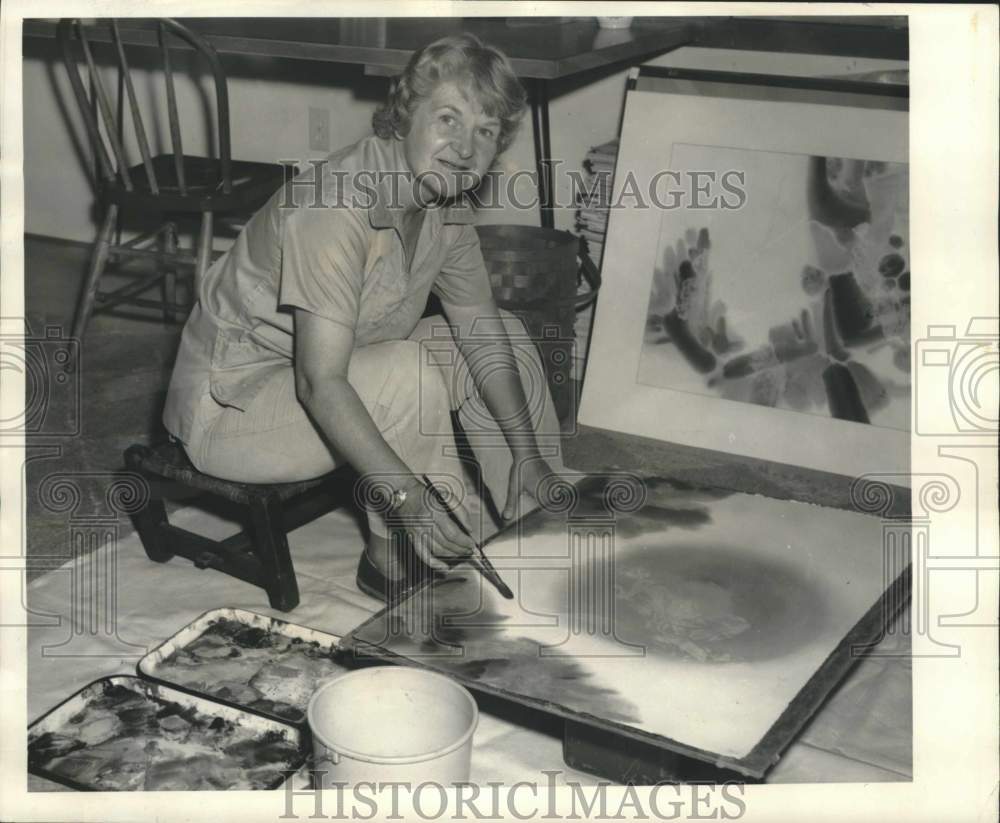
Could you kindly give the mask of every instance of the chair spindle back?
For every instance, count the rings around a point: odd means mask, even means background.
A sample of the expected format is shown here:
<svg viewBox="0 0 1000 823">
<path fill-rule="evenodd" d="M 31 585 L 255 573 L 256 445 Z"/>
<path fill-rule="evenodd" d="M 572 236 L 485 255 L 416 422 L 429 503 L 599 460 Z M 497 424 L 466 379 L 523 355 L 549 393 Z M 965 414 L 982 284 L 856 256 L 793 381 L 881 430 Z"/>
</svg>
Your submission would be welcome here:
<svg viewBox="0 0 1000 823">
<path fill-rule="evenodd" d="M 139 150 L 146 182 L 153 194 L 159 194 L 164 184 L 156 175 L 148 134 L 143 119 L 118 21 L 111 19 L 84 24 L 78 19 L 64 19 L 59 22 L 57 36 L 68 75 L 103 181 L 113 184 L 117 178 L 127 192 L 135 189 L 124 144 L 125 121 L 122 94 L 127 98 L 129 117 Z M 193 49 L 208 63 L 214 80 L 217 126 L 218 157 L 220 166 L 219 189 L 228 194 L 232 189 L 232 170 L 227 79 L 219 58 L 213 47 L 199 35 L 177 21 L 165 18 L 156 21 L 156 37 L 166 91 L 168 121 L 177 187 L 181 195 L 188 195 L 188 182 L 185 178 L 182 132 L 171 60 L 171 37 L 177 38 Z M 93 55 L 93 42 L 112 42 L 119 75 L 117 116 Z M 80 73 L 73 43 L 79 43 L 93 96 L 88 95 Z"/>
</svg>

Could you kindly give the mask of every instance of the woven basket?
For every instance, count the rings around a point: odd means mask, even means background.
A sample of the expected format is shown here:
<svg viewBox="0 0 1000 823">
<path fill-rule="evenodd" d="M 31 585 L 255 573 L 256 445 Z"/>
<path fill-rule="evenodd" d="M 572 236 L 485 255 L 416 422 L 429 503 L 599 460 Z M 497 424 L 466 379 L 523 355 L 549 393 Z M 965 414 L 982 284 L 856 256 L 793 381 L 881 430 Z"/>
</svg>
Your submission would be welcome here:
<svg viewBox="0 0 1000 823">
<path fill-rule="evenodd" d="M 557 414 L 561 420 L 575 412 L 575 386 L 571 379 L 574 348 L 574 320 L 578 302 L 577 293 L 580 242 L 578 237 L 568 232 L 529 226 L 504 225 L 500 226 L 477 226 L 481 247 L 497 305 L 519 317 L 525 325 L 540 354 Z"/>
<path fill-rule="evenodd" d="M 567 232 L 528 226 L 501 225 L 477 227 L 495 298 L 500 303 L 511 303 L 520 306 L 541 299 L 551 299 L 555 297 L 572 297 L 576 292 L 578 237 Z"/>
</svg>

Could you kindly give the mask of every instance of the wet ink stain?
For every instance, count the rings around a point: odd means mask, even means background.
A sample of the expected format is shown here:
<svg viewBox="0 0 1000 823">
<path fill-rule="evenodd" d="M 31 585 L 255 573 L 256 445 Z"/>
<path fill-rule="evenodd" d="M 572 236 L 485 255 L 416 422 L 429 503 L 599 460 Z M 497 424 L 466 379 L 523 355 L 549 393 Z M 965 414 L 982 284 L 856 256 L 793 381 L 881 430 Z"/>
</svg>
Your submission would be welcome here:
<svg viewBox="0 0 1000 823">
<path fill-rule="evenodd" d="M 707 508 L 666 508 L 654 506 L 647 506 L 633 515 L 622 518 L 616 522 L 616 533 L 626 537 L 637 537 L 651 533 L 661 533 L 670 528 L 695 529 L 710 523 L 711 517 Z"/>
<path fill-rule="evenodd" d="M 706 663 L 747 662 L 778 658 L 811 641 L 822 629 L 825 597 L 818 585 L 788 564 L 753 556 L 749 549 L 651 545 L 618 560 L 615 571 L 615 634 L 622 642 L 643 644 L 649 653 Z"/>
<path fill-rule="evenodd" d="M 614 523 L 616 534 L 626 538 L 633 538 L 652 533 L 659 534 L 670 528 L 695 529 L 711 523 L 711 514 L 707 504 L 730 496 L 733 492 L 699 488 L 666 478 L 635 478 L 635 496 L 646 503 L 633 510 L 629 500 L 629 492 L 619 496 L 614 491 L 622 492 L 621 480 L 613 476 L 591 475 L 580 481 L 575 488 L 575 501 L 568 511 L 561 513 L 537 511 L 518 523 L 517 534 L 522 539 L 544 534 L 565 537 L 568 528 L 574 525 L 602 520 Z"/>
<path fill-rule="evenodd" d="M 414 633 L 407 638 L 410 642 L 419 641 L 418 648 L 423 655 L 443 654 L 435 662 L 435 668 L 450 672 L 468 681 L 562 705 L 620 722 L 641 722 L 639 708 L 617 690 L 594 685 L 592 674 L 569 657 L 542 656 L 540 643 L 529 638 L 516 636 L 503 626 L 508 617 L 486 607 L 474 612 L 475 625 L 458 623 L 458 619 L 471 617 L 466 605 L 444 604 L 434 607 L 433 631 L 421 639 Z M 416 597 L 428 595 L 426 590 Z M 458 649 L 460 655 L 451 654 Z"/>
</svg>

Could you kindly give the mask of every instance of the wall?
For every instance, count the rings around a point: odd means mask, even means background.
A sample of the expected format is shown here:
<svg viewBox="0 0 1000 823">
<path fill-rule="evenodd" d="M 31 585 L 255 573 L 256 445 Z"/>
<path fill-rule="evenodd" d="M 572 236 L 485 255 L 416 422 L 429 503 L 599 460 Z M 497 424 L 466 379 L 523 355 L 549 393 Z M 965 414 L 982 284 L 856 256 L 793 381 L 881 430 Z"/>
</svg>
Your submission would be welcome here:
<svg viewBox="0 0 1000 823">
<path fill-rule="evenodd" d="M 233 156 L 248 160 L 307 159 L 325 154 L 308 149 L 308 109 L 315 106 L 331 110 L 331 148 L 347 145 L 369 132 L 371 114 L 384 95 L 386 78 L 364 76 L 361 67 L 268 58 L 222 57 L 229 76 Z M 81 241 L 92 241 L 96 231 L 93 193 L 86 170 L 88 162 L 82 126 L 54 41 L 28 40 L 24 48 L 25 227 L 28 232 Z M 559 170 L 580 169 L 587 150 L 616 136 L 625 92 L 626 69 L 615 67 L 553 82 L 550 87 L 553 156 L 563 162 Z M 650 61 L 654 65 L 810 75 L 839 74 L 898 67 L 896 62 L 726 50 L 684 48 Z M 177 85 L 182 120 L 191 124 L 184 136 L 186 152 L 204 152 L 212 135 L 205 127 L 204 102 L 210 98 L 209 85 L 180 77 Z M 504 170 L 533 169 L 531 125 L 527 118 L 517 140 L 503 159 Z M 144 100 L 162 98 L 162 82 L 146 51 L 146 62 L 138 64 L 137 94 Z M 481 222 L 537 224 L 537 211 L 509 208 L 484 214 Z M 570 179 L 562 172 L 557 177 L 557 202 L 569 202 Z M 556 212 L 556 227 L 568 229 L 573 227 L 573 208 L 563 208 Z M 160 108 L 156 140 L 162 148 L 167 148 L 166 119 Z M 110 51 L 98 46 L 97 61 L 110 65 Z M 182 58 L 177 68 L 182 71 L 189 66 Z M 521 199 L 528 199 L 524 189 L 517 189 Z M 108 89 L 115 87 L 110 73 Z"/>
</svg>

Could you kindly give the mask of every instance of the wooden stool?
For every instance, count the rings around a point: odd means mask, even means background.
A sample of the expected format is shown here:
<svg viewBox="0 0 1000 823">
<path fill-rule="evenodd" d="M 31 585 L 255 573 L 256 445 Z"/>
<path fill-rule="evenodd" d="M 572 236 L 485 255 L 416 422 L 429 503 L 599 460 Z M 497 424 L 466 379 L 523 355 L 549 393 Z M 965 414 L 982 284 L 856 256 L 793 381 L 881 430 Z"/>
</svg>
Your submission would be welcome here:
<svg viewBox="0 0 1000 823">
<path fill-rule="evenodd" d="M 147 556 L 155 562 L 167 562 L 176 554 L 191 560 L 199 568 L 213 568 L 265 589 L 272 608 L 289 612 L 299 604 L 299 593 L 287 541 L 287 532 L 334 509 L 350 495 L 355 474 L 347 465 L 323 477 L 301 482 L 281 484 L 252 484 L 227 481 L 200 473 L 191 463 L 180 444 L 166 443 L 153 448 L 137 444 L 131 446 L 123 453 L 126 467 L 142 476 L 150 486 L 148 504 L 131 516 Z M 170 485 L 179 486 L 189 497 L 191 492 L 223 499 L 236 505 L 247 522 L 244 531 L 221 540 L 214 540 L 169 524 L 163 498 L 182 495 L 167 493 Z"/>
</svg>

